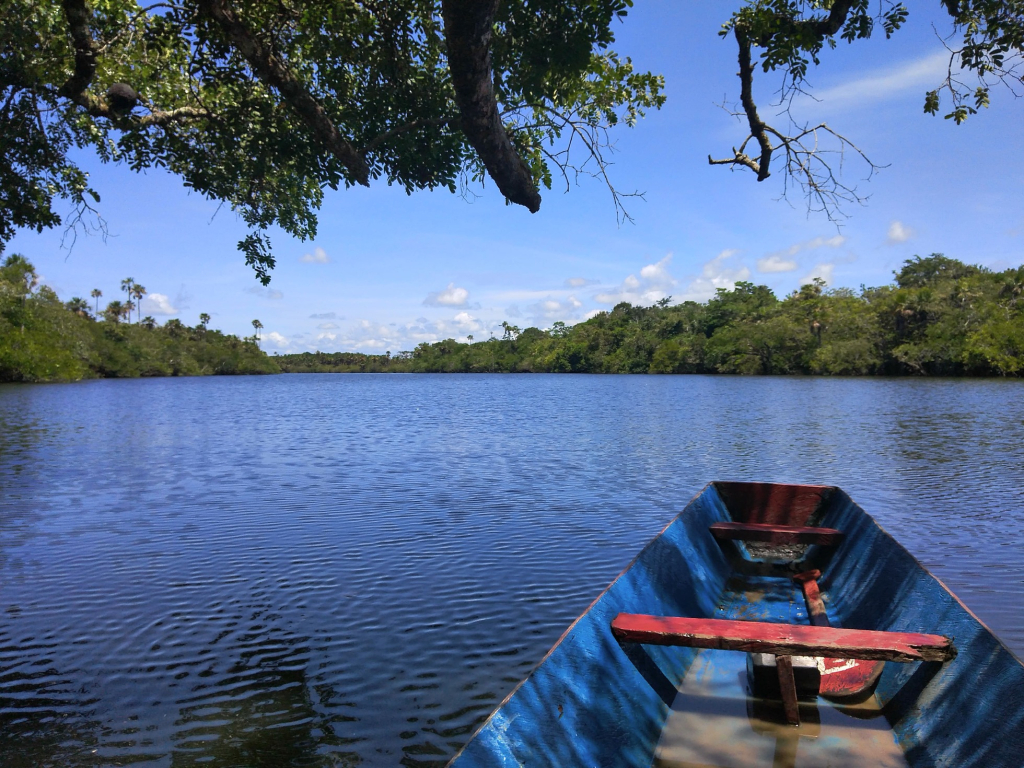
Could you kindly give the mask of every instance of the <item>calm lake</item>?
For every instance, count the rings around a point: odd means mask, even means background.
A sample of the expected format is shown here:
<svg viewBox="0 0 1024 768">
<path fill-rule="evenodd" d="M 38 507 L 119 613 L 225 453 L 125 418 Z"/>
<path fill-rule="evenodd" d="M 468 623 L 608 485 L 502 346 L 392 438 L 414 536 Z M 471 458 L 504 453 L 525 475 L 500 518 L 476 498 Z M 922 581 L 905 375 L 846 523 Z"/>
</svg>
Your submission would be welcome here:
<svg viewBox="0 0 1024 768">
<path fill-rule="evenodd" d="M 260 377 L 94 381 L 68 385 L 0 386 L 0 764 L 7 766 L 350 766 L 442 765 L 620 570 L 711 479 L 749 479 L 839 484 L 973 609 L 1019 655 L 1024 654 L 1024 381 L 529 375 L 285 375 Z"/>
</svg>

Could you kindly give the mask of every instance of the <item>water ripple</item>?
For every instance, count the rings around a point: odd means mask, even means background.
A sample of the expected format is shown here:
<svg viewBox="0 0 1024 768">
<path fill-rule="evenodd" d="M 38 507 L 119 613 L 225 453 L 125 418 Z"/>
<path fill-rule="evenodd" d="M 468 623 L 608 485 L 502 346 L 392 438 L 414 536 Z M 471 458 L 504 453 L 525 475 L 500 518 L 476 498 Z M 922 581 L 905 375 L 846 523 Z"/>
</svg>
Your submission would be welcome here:
<svg viewBox="0 0 1024 768">
<path fill-rule="evenodd" d="M 1022 382 L 542 376 L 309 376 L 92 382 L 74 385 L 0 386 L 0 752 L 5 766 L 441 766 L 599 592 L 701 487 L 712 478 L 839 483 L 1021 654 L 1024 647 L 1024 386 Z"/>
</svg>

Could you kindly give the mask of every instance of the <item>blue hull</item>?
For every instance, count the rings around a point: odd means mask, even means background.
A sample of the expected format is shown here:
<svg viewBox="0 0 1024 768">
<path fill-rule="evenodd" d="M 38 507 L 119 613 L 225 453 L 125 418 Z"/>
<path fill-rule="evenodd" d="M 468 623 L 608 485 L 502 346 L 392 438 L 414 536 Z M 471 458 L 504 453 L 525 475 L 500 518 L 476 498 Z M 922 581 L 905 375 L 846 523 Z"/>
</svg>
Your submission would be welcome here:
<svg viewBox="0 0 1024 768">
<path fill-rule="evenodd" d="M 807 612 L 797 590 L 742 545 L 716 541 L 708 529 L 715 522 L 759 522 L 830 527 L 845 533 L 842 543 L 833 549 L 811 545 L 802 556 L 801 567 L 822 570 L 819 582 L 834 627 L 945 635 L 954 641 L 958 654 L 951 662 L 887 663 L 873 695 L 880 719 L 910 767 L 953 766 L 1024 767 L 1024 665 L 951 593 L 840 489 L 821 486 L 791 486 L 745 483 L 711 483 L 637 557 L 566 632 L 529 677 L 508 696 L 449 765 L 453 768 L 505 766 L 555 766 L 559 768 L 621 766 L 650 767 L 664 746 L 663 731 L 682 690 L 708 668 L 708 650 L 618 643 L 610 631 L 611 620 L 620 613 L 807 623 Z M 743 569 L 742 588 L 737 588 L 737 568 Z"/>
</svg>

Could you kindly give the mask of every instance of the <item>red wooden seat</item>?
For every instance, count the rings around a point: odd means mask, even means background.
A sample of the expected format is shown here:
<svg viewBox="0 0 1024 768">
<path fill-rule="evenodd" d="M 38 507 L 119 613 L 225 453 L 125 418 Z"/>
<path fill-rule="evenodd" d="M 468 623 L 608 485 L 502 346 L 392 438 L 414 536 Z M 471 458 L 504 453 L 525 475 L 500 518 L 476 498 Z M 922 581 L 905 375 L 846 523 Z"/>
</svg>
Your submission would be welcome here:
<svg viewBox="0 0 1024 768">
<path fill-rule="evenodd" d="M 840 544 L 844 534 L 837 529 L 818 527 L 786 526 L 782 525 L 751 523 L 720 522 L 709 525 L 709 529 L 716 539 L 764 542 L 774 544 L 815 544 L 829 546 Z"/>
<path fill-rule="evenodd" d="M 781 695 L 787 720 L 795 725 L 799 723 L 797 695 L 791 656 L 811 656 L 837 659 L 899 661 L 945 661 L 955 657 L 955 650 L 949 638 L 938 635 L 835 628 L 825 625 L 799 625 L 733 620 L 656 616 L 620 613 L 612 620 L 611 627 L 613 635 L 621 641 L 672 646 L 681 646 L 771 654 L 775 655 Z"/>
<path fill-rule="evenodd" d="M 619 613 L 611 623 L 613 634 L 620 640 L 650 644 L 695 647 L 783 655 L 822 656 L 907 662 L 918 661 L 945 661 L 956 656 L 950 640 L 943 636 L 927 634 L 848 629 L 831 627 L 714 619 L 657 616 Z"/>
</svg>

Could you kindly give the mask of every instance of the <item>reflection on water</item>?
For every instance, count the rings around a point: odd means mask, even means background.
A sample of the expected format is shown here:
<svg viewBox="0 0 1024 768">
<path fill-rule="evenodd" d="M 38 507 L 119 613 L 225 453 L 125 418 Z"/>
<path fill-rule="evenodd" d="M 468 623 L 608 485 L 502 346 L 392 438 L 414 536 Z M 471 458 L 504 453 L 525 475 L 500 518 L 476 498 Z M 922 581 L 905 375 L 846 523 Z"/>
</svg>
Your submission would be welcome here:
<svg viewBox="0 0 1024 768">
<path fill-rule="evenodd" d="M 906 768 L 907 764 L 889 726 L 882 715 L 874 697 L 850 707 L 838 707 L 819 697 L 816 702 L 800 701 L 801 725 L 786 725 L 780 703 L 751 698 L 747 694 L 746 654 L 726 651 L 700 651 L 674 703 L 657 749 L 655 768 L 825 768 Z"/>
<path fill-rule="evenodd" d="M 1024 650 L 1024 383 L 671 377 L 305 375 L 243 378 L 88 382 L 74 385 L 0 386 L 0 755 L 4 766 L 347 766 L 442 765 L 597 594 L 696 492 L 711 478 L 839 483 L 1020 653 Z"/>
</svg>

